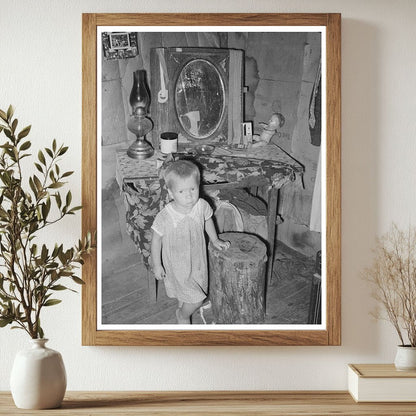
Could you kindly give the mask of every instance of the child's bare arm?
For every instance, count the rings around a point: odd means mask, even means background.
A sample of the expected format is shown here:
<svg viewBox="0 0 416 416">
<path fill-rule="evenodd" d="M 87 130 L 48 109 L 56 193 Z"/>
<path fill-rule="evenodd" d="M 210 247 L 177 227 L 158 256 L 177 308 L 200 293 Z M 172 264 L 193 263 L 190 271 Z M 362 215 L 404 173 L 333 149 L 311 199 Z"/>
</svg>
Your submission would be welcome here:
<svg viewBox="0 0 416 416">
<path fill-rule="evenodd" d="M 165 276 L 165 271 L 162 265 L 161 259 L 162 241 L 161 236 L 154 231 L 152 231 L 151 254 L 152 267 L 156 280 L 162 280 Z"/>
<path fill-rule="evenodd" d="M 205 229 L 208 235 L 211 242 L 218 250 L 227 249 L 230 247 L 230 242 L 219 239 L 213 222 L 212 218 L 209 218 L 209 219 L 205 221 Z"/>
</svg>

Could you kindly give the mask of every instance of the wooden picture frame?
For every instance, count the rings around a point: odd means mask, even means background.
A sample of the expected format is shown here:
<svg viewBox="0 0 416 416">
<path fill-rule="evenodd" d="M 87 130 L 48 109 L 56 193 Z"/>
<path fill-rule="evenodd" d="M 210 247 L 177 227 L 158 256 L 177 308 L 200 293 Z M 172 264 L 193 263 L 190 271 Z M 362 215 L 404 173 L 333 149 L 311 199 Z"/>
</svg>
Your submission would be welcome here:
<svg viewBox="0 0 416 416">
<path fill-rule="evenodd" d="M 110 345 L 183 346 L 258 345 L 262 346 L 281 345 L 341 345 L 341 294 L 340 290 L 341 268 L 341 165 L 340 151 L 341 147 L 341 100 L 340 95 L 341 77 L 340 73 L 341 63 L 341 15 L 336 13 L 308 14 L 108 14 L 93 13 L 82 15 L 82 141 L 82 164 L 83 168 L 82 195 L 83 214 L 82 221 L 83 232 L 97 228 L 97 148 L 97 28 L 101 26 L 158 26 L 162 27 L 175 26 L 223 26 L 228 28 L 258 26 L 264 27 L 283 26 L 317 26 L 325 28 L 326 62 L 326 195 L 326 260 L 322 267 L 326 275 L 326 303 L 323 307 L 326 312 L 325 328 L 319 329 L 282 329 L 260 329 L 200 330 L 166 329 L 160 330 L 109 330 L 97 329 L 97 254 L 90 256 L 83 265 L 83 278 L 86 283 L 82 291 L 82 345 Z"/>
</svg>

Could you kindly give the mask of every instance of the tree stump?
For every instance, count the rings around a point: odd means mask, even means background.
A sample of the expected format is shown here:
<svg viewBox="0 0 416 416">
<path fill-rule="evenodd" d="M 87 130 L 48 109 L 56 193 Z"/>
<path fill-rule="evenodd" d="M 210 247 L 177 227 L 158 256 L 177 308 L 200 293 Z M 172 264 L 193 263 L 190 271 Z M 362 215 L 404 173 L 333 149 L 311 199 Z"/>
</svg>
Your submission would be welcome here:
<svg viewBox="0 0 416 416">
<path fill-rule="evenodd" d="M 265 297 L 266 267 L 267 257 L 265 244 L 256 236 L 244 233 L 230 232 L 219 235 L 222 240 L 230 241 L 231 245 L 228 250 L 218 250 L 210 243 L 208 247 L 209 261 L 209 295 L 212 305 L 215 324 L 253 324 L 264 323 L 265 315 Z"/>
</svg>

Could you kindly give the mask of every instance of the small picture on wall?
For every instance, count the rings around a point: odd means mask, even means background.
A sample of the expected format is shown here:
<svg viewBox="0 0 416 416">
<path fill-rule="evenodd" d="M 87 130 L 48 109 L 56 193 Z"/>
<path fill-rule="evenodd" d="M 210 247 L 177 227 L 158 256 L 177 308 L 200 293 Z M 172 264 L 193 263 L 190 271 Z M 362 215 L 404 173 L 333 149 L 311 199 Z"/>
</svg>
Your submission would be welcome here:
<svg viewBox="0 0 416 416">
<path fill-rule="evenodd" d="M 137 40 L 137 34 L 134 32 L 102 32 L 102 40 L 104 59 L 109 60 L 132 58 L 138 55 Z"/>
<path fill-rule="evenodd" d="M 110 33 L 110 41 L 111 49 L 126 49 L 130 48 L 130 41 L 129 34 L 127 33 L 119 33 L 115 32 L 117 33 Z"/>
</svg>

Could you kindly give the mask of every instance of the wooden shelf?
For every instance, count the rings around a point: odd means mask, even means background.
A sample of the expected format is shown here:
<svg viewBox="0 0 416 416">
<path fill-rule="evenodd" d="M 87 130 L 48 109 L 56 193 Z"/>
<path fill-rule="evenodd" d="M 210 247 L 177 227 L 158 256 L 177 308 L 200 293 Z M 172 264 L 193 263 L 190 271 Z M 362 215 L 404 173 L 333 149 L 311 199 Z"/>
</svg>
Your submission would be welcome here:
<svg viewBox="0 0 416 416">
<path fill-rule="evenodd" d="M 268 391 L 256 392 L 250 391 L 228 392 L 186 392 L 176 391 L 174 392 L 67 392 L 61 408 L 43 411 L 17 409 L 14 405 L 10 392 L 0 392 L 0 415 L 35 415 L 44 414 L 48 416 L 65 415 L 113 415 L 121 416 L 134 415 L 167 415 L 172 416 L 195 415 L 267 415 L 271 416 L 311 415 L 320 416 L 337 414 L 342 415 L 395 416 L 415 414 L 415 403 L 355 403 L 351 396 L 346 392 L 332 391 L 310 391 L 282 392 Z"/>
</svg>

